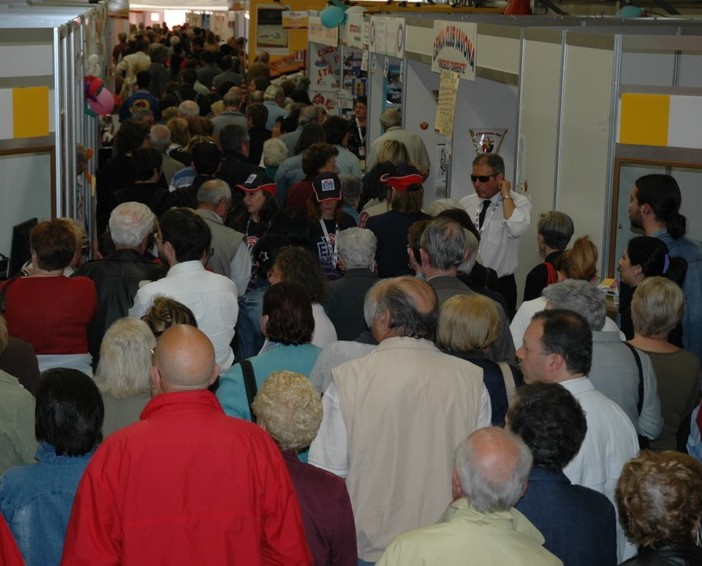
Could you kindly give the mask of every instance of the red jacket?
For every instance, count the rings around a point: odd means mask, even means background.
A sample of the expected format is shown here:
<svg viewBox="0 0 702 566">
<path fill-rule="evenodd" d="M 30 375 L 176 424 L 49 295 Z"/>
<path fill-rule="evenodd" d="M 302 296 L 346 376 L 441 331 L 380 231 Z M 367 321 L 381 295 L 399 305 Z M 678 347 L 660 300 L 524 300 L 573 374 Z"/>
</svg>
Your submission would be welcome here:
<svg viewBox="0 0 702 566">
<path fill-rule="evenodd" d="M 206 390 L 157 395 L 146 405 L 139 422 L 113 434 L 100 446 L 87 468 L 77 491 L 67 532 L 62 563 L 97 566 L 107 564 L 248 565 L 310 565 L 312 561 L 306 542 L 297 500 L 284 462 L 277 447 L 262 429 L 246 421 L 225 416 L 215 396 Z"/>
</svg>

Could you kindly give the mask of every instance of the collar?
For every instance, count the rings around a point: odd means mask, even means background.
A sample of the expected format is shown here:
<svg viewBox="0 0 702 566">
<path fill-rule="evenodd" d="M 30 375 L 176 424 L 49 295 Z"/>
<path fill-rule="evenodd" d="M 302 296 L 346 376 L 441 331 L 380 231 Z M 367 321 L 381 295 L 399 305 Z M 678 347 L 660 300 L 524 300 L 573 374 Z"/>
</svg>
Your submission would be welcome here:
<svg viewBox="0 0 702 566">
<path fill-rule="evenodd" d="M 209 409 L 224 414 L 222 407 L 214 394 L 207 390 L 195 390 L 190 391 L 167 393 L 163 393 L 156 396 L 151 399 L 140 414 L 140 420 L 148 419 L 158 413 L 176 408 L 195 407 L 200 407 Z"/>
<path fill-rule="evenodd" d="M 203 208 L 198 208 L 195 212 L 196 214 L 205 219 L 210 220 L 218 224 L 223 225 L 223 221 L 219 215 L 215 211 Z"/>
<path fill-rule="evenodd" d="M 344 273 L 343 278 L 358 277 L 372 277 L 377 279 L 376 275 L 373 271 L 368 268 L 349 268 Z"/>
<path fill-rule="evenodd" d="M 193 260 L 191 261 L 181 262 L 174 265 L 170 268 L 167 274 L 167 278 L 178 274 L 182 272 L 188 272 L 205 271 L 205 268 L 199 260 Z"/>
<path fill-rule="evenodd" d="M 577 397 L 577 393 L 578 394 L 592 390 L 595 390 L 595 387 L 587 376 L 584 376 L 566 380 L 559 383 L 568 390 L 572 394 Z"/>
<path fill-rule="evenodd" d="M 60 464 L 61 463 L 69 463 L 72 461 L 89 459 L 94 453 L 96 449 L 95 445 L 90 451 L 85 454 L 76 456 L 61 455 L 57 455 L 55 447 L 46 441 L 40 441 L 35 454 L 36 459 L 41 462 L 47 462 Z"/>
<path fill-rule="evenodd" d="M 622 342 L 618 331 L 592 331 L 593 343 L 618 343 Z"/>
<path fill-rule="evenodd" d="M 401 336 L 387 338 L 378 345 L 378 350 L 388 350 L 396 348 L 410 348 L 429 349 L 439 351 L 434 344 L 434 343 L 426 339 Z"/>
<path fill-rule="evenodd" d="M 571 483 L 567 476 L 560 470 L 538 467 L 532 467 L 529 476 L 529 482 L 535 481 L 554 482 L 570 484 Z"/>
</svg>

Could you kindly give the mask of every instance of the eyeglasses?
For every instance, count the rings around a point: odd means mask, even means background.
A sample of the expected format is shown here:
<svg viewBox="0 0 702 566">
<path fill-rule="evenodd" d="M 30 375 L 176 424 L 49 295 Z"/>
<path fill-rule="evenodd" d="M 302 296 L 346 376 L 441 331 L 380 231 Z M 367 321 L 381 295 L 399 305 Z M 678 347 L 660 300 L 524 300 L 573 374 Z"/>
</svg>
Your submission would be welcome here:
<svg viewBox="0 0 702 566">
<path fill-rule="evenodd" d="M 474 182 L 479 181 L 482 183 L 487 183 L 490 179 L 490 178 L 498 175 L 501 173 L 493 173 L 489 175 L 482 175 L 478 176 L 470 174 L 471 182 L 476 183 Z"/>
</svg>

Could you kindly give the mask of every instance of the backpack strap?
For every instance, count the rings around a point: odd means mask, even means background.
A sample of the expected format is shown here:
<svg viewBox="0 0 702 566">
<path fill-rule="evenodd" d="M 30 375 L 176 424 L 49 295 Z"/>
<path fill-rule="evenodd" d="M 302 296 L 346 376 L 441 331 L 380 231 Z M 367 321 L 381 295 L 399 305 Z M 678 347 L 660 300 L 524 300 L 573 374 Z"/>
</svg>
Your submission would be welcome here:
<svg viewBox="0 0 702 566">
<path fill-rule="evenodd" d="M 252 404 L 258 390 L 255 377 L 255 373 L 252 364 L 249 360 L 242 360 L 240 363 L 241 366 L 248 404 L 252 422 L 256 424 L 256 418 L 252 408 Z"/>
<path fill-rule="evenodd" d="M 640 357 L 635 347 L 633 347 L 629 342 L 623 342 L 631 351 L 635 359 L 638 370 L 639 381 L 638 386 L 638 396 L 637 409 L 639 416 L 641 413 L 643 404 L 644 394 L 643 371 Z"/>
</svg>

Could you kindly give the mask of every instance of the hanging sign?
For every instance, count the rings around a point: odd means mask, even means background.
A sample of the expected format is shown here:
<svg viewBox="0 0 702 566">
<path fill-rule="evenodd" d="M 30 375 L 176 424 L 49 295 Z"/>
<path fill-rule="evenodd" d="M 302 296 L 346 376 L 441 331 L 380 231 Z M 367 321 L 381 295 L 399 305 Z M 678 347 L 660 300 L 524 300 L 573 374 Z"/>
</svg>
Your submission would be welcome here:
<svg viewBox="0 0 702 566">
<path fill-rule="evenodd" d="M 434 39 L 432 49 L 432 72 L 439 72 L 444 70 L 456 73 L 464 80 L 475 80 L 477 41 L 477 24 L 466 22 L 434 21 Z"/>
</svg>

